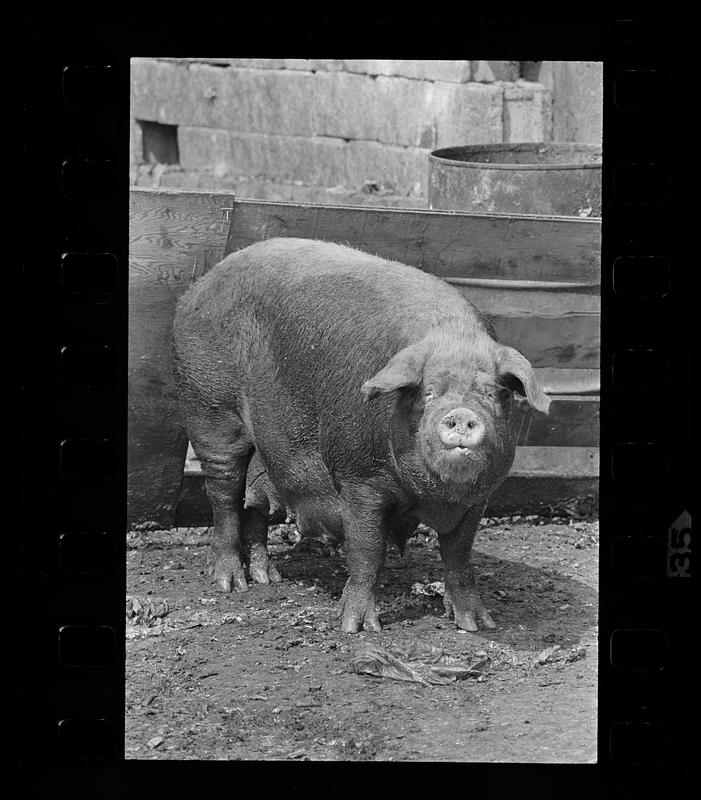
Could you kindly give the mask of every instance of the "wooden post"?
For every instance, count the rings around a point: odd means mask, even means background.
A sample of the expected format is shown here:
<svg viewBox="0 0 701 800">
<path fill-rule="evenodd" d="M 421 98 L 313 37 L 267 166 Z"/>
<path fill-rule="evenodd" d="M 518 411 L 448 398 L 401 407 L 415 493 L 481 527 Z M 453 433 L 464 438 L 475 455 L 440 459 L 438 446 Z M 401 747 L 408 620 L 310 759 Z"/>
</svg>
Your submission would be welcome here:
<svg viewBox="0 0 701 800">
<path fill-rule="evenodd" d="M 128 519 L 129 523 L 151 523 L 164 528 L 173 527 L 181 487 L 187 444 L 187 438 L 178 419 L 171 374 L 171 327 L 176 300 L 196 277 L 220 260 L 223 255 L 229 228 L 229 211 L 233 205 L 233 194 L 133 189 L 130 193 L 129 345 L 128 392 Z"/>
</svg>

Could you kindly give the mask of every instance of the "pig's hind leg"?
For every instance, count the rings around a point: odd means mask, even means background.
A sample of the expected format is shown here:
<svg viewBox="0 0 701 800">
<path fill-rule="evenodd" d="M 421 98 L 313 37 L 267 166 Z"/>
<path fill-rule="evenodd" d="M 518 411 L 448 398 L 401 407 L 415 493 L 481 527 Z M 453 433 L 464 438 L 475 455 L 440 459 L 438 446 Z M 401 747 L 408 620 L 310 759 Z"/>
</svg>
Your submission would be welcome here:
<svg viewBox="0 0 701 800">
<path fill-rule="evenodd" d="M 269 525 L 284 517 L 280 499 L 270 480 L 259 454 L 256 450 L 252 455 L 248 468 L 244 505 L 243 535 L 248 553 L 248 559 L 250 578 L 257 583 L 265 584 L 282 581 L 281 576 L 269 557 L 267 546 Z"/>
<path fill-rule="evenodd" d="M 213 525 L 211 543 L 214 556 L 214 579 L 219 589 L 229 593 L 232 588 L 239 592 L 246 591 L 248 587 L 243 565 L 244 494 L 247 469 L 252 451 L 252 442 L 243 422 L 237 415 L 230 413 L 188 419 L 187 428 L 193 448 L 200 459 L 207 494 L 213 511 Z"/>
<path fill-rule="evenodd" d="M 251 579 L 257 583 L 266 584 L 273 582 L 280 582 L 282 579 L 278 571 L 270 559 L 267 548 L 268 528 L 268 518 L 254 508 L 246 508 L 244 515 L 244 536 L 249 552 L 249 571 Z"/>
</svg>

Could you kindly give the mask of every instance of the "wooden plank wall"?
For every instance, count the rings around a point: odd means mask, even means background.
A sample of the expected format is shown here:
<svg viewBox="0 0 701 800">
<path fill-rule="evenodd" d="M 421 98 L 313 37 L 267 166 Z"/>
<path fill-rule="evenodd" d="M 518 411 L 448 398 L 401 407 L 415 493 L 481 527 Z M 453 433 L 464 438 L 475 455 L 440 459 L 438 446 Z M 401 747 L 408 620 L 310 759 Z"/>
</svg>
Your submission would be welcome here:
<svg viewBox="0 0 701 800">
<path fill-rule="evenodd" d="M 151 522 L 165 528 L 173 526 L 181 485 L 188 439 L 179 425 L 172 384 L 170 352 L 171 326 L 176 300 L 195 278 L 222 258 L 228 234 L 230 210 L 233 206 L 233 194 L 134 189 L 130 195 L 129 336 L 128 387 L 128 519 L 131 524 Z"/>
<path fill-rule="evenodd" d="M 280 236 L 319 238 L 342 243 L 430 271 L 442 277 L 504 278 L 569 282 L 577 281 L 598 284 L 600 279 L 600 219 L 517 215 L 471 215 L 466 213 L 380 208 L 288 204 L 269 201 L 237 200 L 226 247 L 226 254 L 259 240 Z"/>
<path fill-rule="evenodd" d="M 600 220 L 574 218 L 485 215 L 361 207 L 317 206 L 234 199 L 227 193 L 172 192 L 136 189 L 132 194 L 132 224 L 130 328 L 130 519 L 168 524 L 209 524 L 199 476 L 188 479 L 176 514 L 186 443 L 178 425 L 170 382 L 169 338 L 175 301 L 189 283 L 216 263 L 223 255 L 263 239 L 278 236 L 298 236 L 335 241 L 424 269 L 453 283 L 491 317 L 502 340 L 519 348 L 532 360 L 553 399 L 549 418 L 535 413 L 523 402 L 517 410 L 516 425 L 519 447 L 514 479 L 562 476 L 568 492 L 579 477 L 590 491 L 598 471 L 598 400 L 589 394 L 598 387 L 600 246 Z"/>
<path fill-rule="evenodd" d="M 226 254 L 262 239 L 278 236 L 297 236 L 338 242 L 428 271 L 458 285 L 492 319 L 500 339 L 518 346 L 536 367 L 598 368 L 600 341 L 599 295 L 600 291 L 600 220 L 542 216 L 472 215 L 455 212 L 419 211 L 362 207 L 334 207 L 237 200 L 226 248 Z M 503 281 L 520 286 L 502 288 Z"/>
</svg>

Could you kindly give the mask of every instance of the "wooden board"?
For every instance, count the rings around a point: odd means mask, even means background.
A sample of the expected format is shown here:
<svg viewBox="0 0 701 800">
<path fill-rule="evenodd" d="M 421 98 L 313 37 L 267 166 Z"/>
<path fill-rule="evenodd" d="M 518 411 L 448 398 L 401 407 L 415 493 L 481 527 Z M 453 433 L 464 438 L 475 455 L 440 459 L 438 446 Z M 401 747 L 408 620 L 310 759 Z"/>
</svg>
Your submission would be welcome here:
<svg viewBox="0 0 701 800">
<path fill-rule="evenodd" d="M 544 392 L 550 395 L 566 395 L 571 396 L 598 395 L 600 391 L 600 369 L 573 369 L 551 368 L 540 368 L 535 370 L 540 384 Z"/>
<path fill-rule="evenodd" d="M 231 252 L 263 239 L 281 235 L 317 238 L 346 244 L 423 269 L 454 283 L 461 292 L 491 318 L 500 339 L 522 351 L 536 367 L 598 368 L 600 344 L 600 300 L 599 296 L 600 222 L 588 219 L 495 215 L 476 215 L 453 212 L 422 211 L 352 207 L 334 207 L 237 200 L 225 252 Z"/>
<path fill-rule="evenodd" d="M 491 319 L 498 337 L 500 341 L 516 348 L 525 355 L 535 368 L 555 367 L 565 369 L 598 369 L 600 362 L 600 317 L 596 315 L 575 315 L 557 318 L 543 317 L 516 317 L 492 315 Z"/>
<path fill-rule="evenodd" d="M 600 355 L 600 298 L 597 287 L 592 287 L 586 292 L 576 292 L 472 287 L 458 286 L 462 294 L 491 319 L 500 340 L 517 348 L 537 367 L 586 368 L 598 368 Z"/>
<path fill-rule="evenodd" d="M 541 475 L 520 476 L 512 475 L 496 490 L 485 510 L 485 516 L 495 516 L 541 514 L 549 515 L 598 514 L 599 490 L 599 478 L 582 476 L 578 477 L 554 475 L 545 476 Z"/>
<path fill-rule="evenodd" d="M 442 277 L 472 277 L 598 283 L 600 279 L 601 220 L 538 216 L 480 215 L 439 211 L 289 204 L 248 200 L 237 200 L 226 248 L 226 254 L 263 239 L 279 236 L 291 236 L 322 239 L 345 244 L 420 268 Z"/>
<path fill-rule="evenodd" d="M 597 397 L 564 396 L 551 398 L 549 414 L 545 415 L 532 409 L 525 400 L 517 402 L 514 412 L 513 422 L 516 444 L 520 446 L 577 447 L 599 447 L 599 436 L 600 404 Z"/>
<path fill-rule="evenodd" d="M 526 477 L 537 477 L 558 476 L 574 478 L 596 478 L 599 474 L 599 447 L 564 447 L 532 446 L 522 446 L 516 448 L 516 456 L 510 474 L 511 476 Z"/>
<path fill-rule="evenodd" d="M 488 316 L 549 318 L 570 318 L 576 315 L 590 315 L 597 320 L 600 313 L 600 295 L 598 286 L 589 287 L 587 292 L 551 291 L 545 289 L 531 290 L 508 288 L 501 288 L 499 281 L 490 287 L 455 285 L 462 295 Z M 445 282 L 453 283 L 448 277 Z"/>
<path fill-rule="evenodd" d="M 233 208 L 231 193 L 173 192 L 133 189 L 130 194 L 129 344 L 128 387 L 128 518 L 130 522 L 153 522 L 164 527 L 173 526 L 188 439 L 179 424 L 172 384 L 170 361 L 170 334 L 175 303 L 193 278 L 220 260 L 223 255 L 228 229 L 227 207 Z"/>
</svg>

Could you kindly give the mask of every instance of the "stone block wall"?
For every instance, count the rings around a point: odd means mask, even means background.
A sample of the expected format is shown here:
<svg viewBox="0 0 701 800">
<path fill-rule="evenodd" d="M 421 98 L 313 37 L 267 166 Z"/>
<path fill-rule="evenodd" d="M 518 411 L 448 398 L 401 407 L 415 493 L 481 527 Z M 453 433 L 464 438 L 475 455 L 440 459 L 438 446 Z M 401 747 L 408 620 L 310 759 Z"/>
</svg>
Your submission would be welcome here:
<svg viewBox="0 0 701 800">
<path fill-rule="evenodd" d="M 428 153 L 434 149 L 456 145 L 551 140 L 553 94 L 542 82 L 521 80 L 521 63 L 506 61 L 447 61 L 172 58 L 133 58 L 131 65 L 131 184 L 234 190 L 239 196 L 305 202 L 371 203 L 426 208 Z"/>
</svg>

